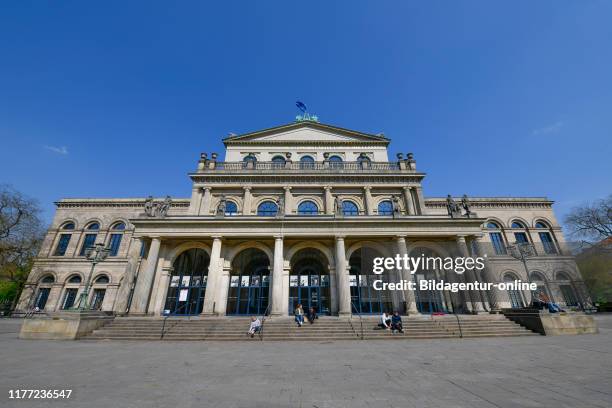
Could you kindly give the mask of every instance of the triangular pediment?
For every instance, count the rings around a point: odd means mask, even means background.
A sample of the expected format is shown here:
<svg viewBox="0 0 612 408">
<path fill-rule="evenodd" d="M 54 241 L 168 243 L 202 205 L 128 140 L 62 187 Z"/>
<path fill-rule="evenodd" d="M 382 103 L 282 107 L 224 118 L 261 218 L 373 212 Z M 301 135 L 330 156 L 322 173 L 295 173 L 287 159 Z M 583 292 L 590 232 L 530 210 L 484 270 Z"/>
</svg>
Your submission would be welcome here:
<svg viewBox="0 0 612 408">
<path fill-rule="evenodd" d="M 310 121 L 304 121 L 248 133 L 240 135 L 231 136 L 223 140 L 225 144 L 239 144 L 243 143 L 254 144 L 260 143 L 267 144 L 298 143 L 302 144 L 328 142 L 331 143 L 377 143 L 388 144 L 390 140 L 381 135 L 374 135 Z"/>
</svg>

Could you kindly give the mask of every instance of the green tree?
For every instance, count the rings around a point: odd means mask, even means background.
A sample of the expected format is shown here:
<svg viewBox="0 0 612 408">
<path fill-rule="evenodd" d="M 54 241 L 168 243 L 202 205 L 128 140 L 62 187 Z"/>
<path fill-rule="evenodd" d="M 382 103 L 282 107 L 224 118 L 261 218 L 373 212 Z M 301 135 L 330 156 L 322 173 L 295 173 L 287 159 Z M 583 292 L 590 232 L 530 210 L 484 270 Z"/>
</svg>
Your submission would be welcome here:
<svg viewBox="0 0 612 408">
<path fill-rule="evenodd" d="M 34 260 L 44 236 L 44 230 L 40 215 L 41 211 L 37 202 L 33 199 L 24 195 L 7 185 L 0 185 L 0 302 L 9 303 L 12 309 L 15 305 L 30 271 Z"/>
</svg>

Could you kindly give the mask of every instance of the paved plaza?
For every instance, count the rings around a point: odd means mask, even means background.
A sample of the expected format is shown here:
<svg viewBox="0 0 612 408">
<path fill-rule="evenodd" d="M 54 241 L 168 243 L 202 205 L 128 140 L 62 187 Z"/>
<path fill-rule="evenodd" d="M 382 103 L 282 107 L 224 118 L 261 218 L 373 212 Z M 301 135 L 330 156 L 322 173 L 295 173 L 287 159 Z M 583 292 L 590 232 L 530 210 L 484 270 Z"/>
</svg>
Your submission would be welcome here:
<svg viewBox="0 0 612 408">
<path fill-rule="evenodd" d="M 306 342 L 172 342 L 58 341 L 18 340 L 19 320 L 0 320 L 0 328 L 2 373 L 0 407 L 85 407 L 89 408 L 136 407 L 310 407 L 314 408 L 337 407 L 471 407 L 539 407 L 562 408 L 612 407 L 612 315 L 599 316 L 600 334 L 578 336 L 433 340 Z M 8 400 L 8 392 L 10 388 L 33 389 L 73 389 L 71 400 Z"/>
</svg>

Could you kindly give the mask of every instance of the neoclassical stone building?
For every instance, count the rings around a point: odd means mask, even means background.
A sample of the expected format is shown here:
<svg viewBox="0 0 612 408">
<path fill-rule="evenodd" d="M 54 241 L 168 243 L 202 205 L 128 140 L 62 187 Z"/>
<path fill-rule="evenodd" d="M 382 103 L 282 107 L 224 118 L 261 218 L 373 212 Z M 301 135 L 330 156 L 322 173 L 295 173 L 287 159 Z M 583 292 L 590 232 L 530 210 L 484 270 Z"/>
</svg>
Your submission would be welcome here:
<svg viewBox="0 0 612 408">
<path fill-rule="evenodd" d="M 417 169 L 413 154 L 388 159 L 389 138 L 318 123 L 316 119 L 302 118 L 294 123 L 223 139 L 226 149 L 223 162 L 216 154 L 202 154 L 195 170 L 189 175 L 193 183 L 191 198 L 173 199 L 168 212 L 163 217 L 152 213 L 151 202 L 144 199 L 65 199 L 56 203 L 57 210 L 18 306 L 22 312 L 37 307 L 47 312 L 71 308 L 83 289 L 91 267 L 85 256 L 85 248 L 101 241 L 110 249 L 110 257 L 96 266 L 90 291 L 92 307 L 121 314 L 159 316 L 165 313 L 180 315 L 289 315 L 296 303 L 314 307 L 323 315 L 371 314 L 393 309 L 408 314 L 439 312 L 454 313 L 475 313 L 522 305 L 529 301 L 529 294 L 518 291 L 476 291 L 456 293 L 441 291 L 374 291 L 371 282 L 380 278 L 367 269 L 373 256 L 436 254 L 440 256 L 487 255 L 486 270 L 459 275 L 440 270 L 420 270 L 414 275 L 404 272 L 384 274 L 382 280 L 413 279 L 477 280 L 493 282 L 520 280 L 537 282 L 540 290 L 562 305 L 579 306 L 585 298 L 577 265 L 564 247 L 564 237 L 552 209 L 552 201 L 545 198 L 469 197 L 471 215 L 467 216 L 461 211 L 449 215 L 446 198 L 428 198 L 421 187 L 426 174 Z M 510 256 L 506 247 L 516 242 L 533 243 L 536 253 L 528 260 L 529 278 L 522 262 Z"/>
</svg>

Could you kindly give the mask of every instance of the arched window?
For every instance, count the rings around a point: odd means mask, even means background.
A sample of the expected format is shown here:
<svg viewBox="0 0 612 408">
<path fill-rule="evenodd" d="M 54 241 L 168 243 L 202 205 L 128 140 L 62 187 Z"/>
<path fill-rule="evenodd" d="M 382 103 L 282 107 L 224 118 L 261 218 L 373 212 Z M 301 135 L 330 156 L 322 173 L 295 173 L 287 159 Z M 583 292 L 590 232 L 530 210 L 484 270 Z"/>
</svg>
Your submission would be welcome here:
<svg viewBox="0 0 612 408">
<path fill-rule="evenodd" d="M 97 232 L 100 228 L 100 224 L 96 222 L 93 222 L 86 227 L 86 230 L 91 232 L 85 234 L 79 255 L 80 256 L 85 256 L 87 248 L 94 247 L 97 236 Z"/>
<path fill-rule="evenodd" d="M 578 298 L 577 296 L 570 278 L 566 273 L 562 272 L 558 272 L 556 275 L 560 291 L 567 307 L 578 306 Z"/>
<path fill-rule="evenodd" d="M 389 200 L 384 200 L 386 201 L 381 201 L 378 205 L 378 215 L 382 215 L 384 216 L 393 214 L 393 205 L 391 201 Z"/>
<path fill-rule="evenodd" d="M 522 244 L 530 243 L 526 232 L 514 232 L 515 239 L 517 243 Z M 514 220 L 511 224 L 511 228 L 516 229 L 521 229 L 525 230 L 526 228 L 525 224 L 523 222 L 516 220 Z"/>
<path fill-rule="evenodd" d="M 41 279 L 40 282 L 43 283 L 54 283 L 54 279 L 53 275 L 47 275 Z"/>
<path fill-rule="evenodd" d="M 538 221 L 535 225 L 536 229 L 546 230 L 544 231 L 539 231 L 538 234 L 543 247 L 545 253 L 550 254 L 557 254 L 558 252 L 552 236 L 552 231 L 550 231 L 550 226 L 542 221 Z"/>
<path fill-rule="evenodd" d="M 254 167 L 255 167 L 257 160 L 257 159 L 254 155 L 250 154 L 246 156 L 245 156 L 243 160 L 243 167 L 247 168 L 246 167 L 250 164 Z"/>
<path fill-rule="evenodd" d="M 304 201 L 299 204 L 298 209 L 298 214 L 301 215 L 317 215 L 319 211 L 316 203 L 312 201 L 308 200 L 309 201 Z"/>
<path fill-rule="evenodd" d="M 116 222 L 111 228 L 112 232 L 109 239 L 110 256 L 117 256 L 119 251 L 120 246 L 123 235 L 123 231 L 125 230 L 126 226 L 124 222 Z"/>
<path fill-rule="evenodd" d="M 80 276 L 78 275 L 73 275 L 68 279 L 67 283 L 76 284 L 82 283 L 81 282 L 82 280 Z"/>
<path fill-rule="evenodd" d="M 226 216 L 230 216 L 237 215 L 238 213 L 238 208 L 236 203 L 228 200 L 225 204 L 225 214 Z"/>
<path fill-rule="evenodd" d="M 311 156 L 305 155 L 300 158 L 300 167 L 304 169 L 307 169 L 314 168 L 314 158 Z"/>
<path fill-rule="evenodd" d="M 279 155 L 277 155 L 272 158 L 272 164 L 274 168 L 281 168 L 285 167 L 285 165 L 286 161 L 284 157 Z"/>
<path fill-rule="evenodd" d="M 95 279 L 95 283 L 98 284 L 108 284 L 110 281 L 108 276 L 106 275 L 100 275 Z"/>
<path fill-rule="evenodd" d="M 260 216 L 276 216 L 278 212 L 278 208 L 277 204 L 272 201 L 264 201 L 258 206 L 257 211 L 257 215 Z"/>
<path fill-rule="evenodd" d="M 57 245 L 53 254 L 55 256 L 64 256 L 68 247 L 71 237 L 72 233 L 61 233 L 59 237 Z M 70 221 L 62 225 L 61 230 L 66 231 L 71 231 L 75 229 L 75 223 Z"/>
<path fill-rule="evenodd" d="M 355 216 L 359 215 L 359 213 L 358 206 L 353 202 L 348 200 L 344 200 L 343 202 L 342 200 L 342 211 L 343 215 L 348 216 Z"/>
<path fill-rule="evenodd" d="M 47 300 L 49 296 L 52 284 L 54 281 L 53 275 L 45 275 L 39 282 L 38 289 L 35 296 L 34 301 L 34 306 L 40 310 L 44 310 Z"/>
<path fill-rule="evenodd" d="M 520 290 L 513 289 L 511 290 L 507 290 L 509 299 L 511 304 L 511 308 L 520 308 L 524 307 L 525 303 L 524 304 L 523 296 Z M 509 283 L 513 282 L 519 278 L 514 275 L 515 274 L 509 273 L 504 274 L 504 282 Z"/>
<path fill-rule="evenodd" d="M 501 231 L 501 227 L 495 221 L 489 221 L 486 223 L 486 227 L 489 231 L 490 229 L 489 236 L 494 250 L 497 255 L 503 255 L 507 254 L 507 251 L 503 236 Z"/>
<path fill-rule="evenodd" d="M 336 155 L 332 155 L 334 156 L 329 157 L 329 164 L 331 168 L 342 168 L 343 166 L 343 161 L 341 157 Z"/>
<path fill-rule="evenodd" d="M 537 289 L 533 293 L 533 297 L 537 299 L 541 294 L 552 301 L 553 301 L 548 290 L 545 277 L 539 272 L 535 271 L 530 274 L 531 282 L 538 284 L 537 285 Z"/>
</svg>

